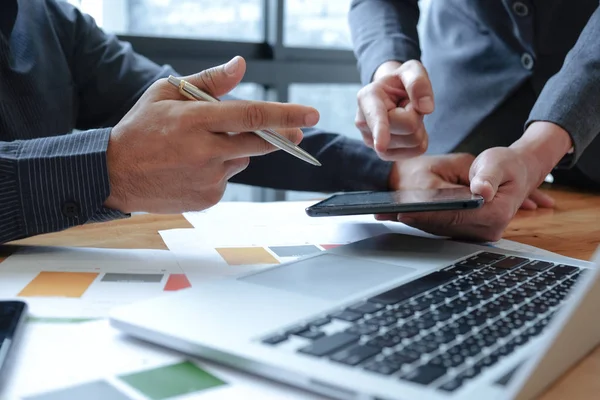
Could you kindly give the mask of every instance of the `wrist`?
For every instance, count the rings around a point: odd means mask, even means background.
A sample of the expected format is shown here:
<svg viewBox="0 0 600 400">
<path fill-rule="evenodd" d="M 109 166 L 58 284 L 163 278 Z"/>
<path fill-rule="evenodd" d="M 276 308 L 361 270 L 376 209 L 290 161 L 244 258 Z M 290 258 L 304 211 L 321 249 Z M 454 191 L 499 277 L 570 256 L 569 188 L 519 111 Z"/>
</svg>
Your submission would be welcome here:
<svg viewBox="0 0 600 400">
<path fill-rule="evenodd" d="M 375 81 L 393 72 L 401 66 L 402 64 L 401 62 L 391 60 L 393 61 L 387 61 L 380 65 L 376 70 L 373 76 L 372 82 L 373 81 Z"/>
<path fill-rule="evenodd" d="M 125 192 L 122 188 L 123 186 L 123 182 L 119 160 L 116 140 L 112 132 L 110 137 L 106 153 L 108 174 L 110 186 L 110 193 L 104 204 L 105 207 L 125 213 L 130 213 L 131 211 L 127 210 Z"/>
<path fill-rule="evenodd" d="M 510 147 L 516 150 L 523 155 L 525 159 L 530 160 L 529 164 L 540 184 L 545 178 L 567 153 L 572 152 L 573 144 L 570 135 L 561 127 L 553 123 L 544 121 L 536 121 L 530 125 L 520 139 L 513 143 Z"/>
</svg>

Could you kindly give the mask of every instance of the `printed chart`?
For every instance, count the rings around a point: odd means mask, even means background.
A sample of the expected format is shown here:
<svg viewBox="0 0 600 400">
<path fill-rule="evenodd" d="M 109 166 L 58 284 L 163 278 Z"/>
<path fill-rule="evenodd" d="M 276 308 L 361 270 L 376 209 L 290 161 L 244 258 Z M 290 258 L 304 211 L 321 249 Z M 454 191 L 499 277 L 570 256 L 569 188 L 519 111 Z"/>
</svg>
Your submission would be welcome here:
<svg viewBox="0 0 600 400">
<path fill-rule="evenodd" d="M 65 248 L 55 248 L 38 247 L 19 250 L 0 264 L 0 296 L 4 298 L 21 298 L 29 304 L 31 315 L 40 318 L 99 318 L 106 317 L 112 307 L 191 287 L 191 283 L 179 266 L 174 256 L 169 251 Z"/>
<path fill-rule="evenodd" d="M 190 358 L 174 351 L 133 339 L 112 328 L 106 320 L 74 324 L 28 323 L 24 333 L 22 348 L 28 349 L 19 354 L 11 368 L 5 385 L 0 387 L 0 399 L 42 400 L 86 399 L 135 400 L 198 399 L 206 400 L 245 399 L 273 400 L 278 399 L 300 400 L 316 400 L 322 398 L 312 394 L 211 363 Z"/>
</svg>

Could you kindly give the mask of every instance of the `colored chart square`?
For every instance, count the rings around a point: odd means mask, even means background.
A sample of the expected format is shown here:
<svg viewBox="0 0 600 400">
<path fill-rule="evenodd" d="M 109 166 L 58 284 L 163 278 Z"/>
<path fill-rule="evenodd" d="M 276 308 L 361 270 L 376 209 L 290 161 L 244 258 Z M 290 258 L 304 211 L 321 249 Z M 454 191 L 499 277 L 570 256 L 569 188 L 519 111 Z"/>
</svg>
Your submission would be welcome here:
<svg viewBox="0 0 600 400">
<path fill-rule="evenodd" d="M 276 264 L 279 264 L 278 260 L 264 248 L 260 247 L 244 247 L 240 248 L 216 248 L 216 250 L 229 266 L 246 265 Z"/>
<path fill-rule="evenodd" d="M 191 284 L 185 274 L 171 274 L 168 279 L 163 291 L 176 291 L 192 287 Z"/>
<path fill-rule="evenodd" d="M 98 275 L 97 273 L 77 272 L 41 272 L 17 295 L 23 297 L 57 297 L 80 298 L 94 281 Z"/>
<path fill-rule="evenodd" d="M 279 257 L 300 257 L 310 255 L 321 252 L 319 248 L 313 245 L 299 245 L 295 246 L 270 246 L 269 249 L 275 253 Z"/>
<path fill-rule="evenodd" d="M 158 368 L 131 374 L 119 376 L 119 378 L 152 400 L 161 400 L 183 395 L 202 391 L 227 384 L 213 375 L 199 368 L 194 364 L 190 362 L 184 362 L 182 363 Z"/>
<path fill-rule="evenodd" d="M 77 400 L 81 399 L 90 400 L 104 400 L 108 399 L 115 400 L 130 400 L 132 399 L 115 388 L 105 381 L 95 381 L 93 382 L 83 384 L 37 395 L 26 397 L 22 400 Z"/>
</svg>

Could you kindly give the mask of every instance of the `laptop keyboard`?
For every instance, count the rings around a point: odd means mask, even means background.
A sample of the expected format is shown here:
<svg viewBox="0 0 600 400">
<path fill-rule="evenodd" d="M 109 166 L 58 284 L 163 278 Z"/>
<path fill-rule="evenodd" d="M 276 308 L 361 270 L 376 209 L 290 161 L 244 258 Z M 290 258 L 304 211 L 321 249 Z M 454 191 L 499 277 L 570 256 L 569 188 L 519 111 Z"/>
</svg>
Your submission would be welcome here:
<svg viewBox="0 0 600 400">
<path fill-rule="evenodd" d="M 378 375 L 388 376 L 450 392 L 454 391 L 542 332 L 580 275 L 581 268 L 489 252 L 483 252 L 448 267 L 392 289 L 361 302 L 263 339 L 262 343 L 273 346 L 285 343 L 295 336 L 310 340 L 309 344 L 295 350 L 303 354 L 362 369 Z"/>
</svg>

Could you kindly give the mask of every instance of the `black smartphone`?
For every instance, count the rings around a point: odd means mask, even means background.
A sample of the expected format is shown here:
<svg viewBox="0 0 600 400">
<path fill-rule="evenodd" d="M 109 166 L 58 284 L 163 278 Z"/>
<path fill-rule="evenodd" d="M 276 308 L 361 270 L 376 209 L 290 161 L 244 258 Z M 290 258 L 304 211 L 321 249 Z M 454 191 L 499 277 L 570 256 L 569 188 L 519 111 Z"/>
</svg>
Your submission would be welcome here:
<svg viewBox="0 0 600 400">
<path fill-rule="evenodd" d="M 468 187 L 453 188 L 418 190 L 406 190 L 383 192 L 364 191 L 360 192 L 348 192 L 336 194 L 307 208 L 306 212 L 310 217 L 373 214 L 402 213 L 429 211 L 456 210 L 473 209 L 481 207 L 485 201 L 481 196 L 472 194 Z"/>
<path fill-rule="evenodd" d="M 21 301 L 0 301 L 0 385 L 2 384 L 5 373 L 15 348 L 21 335 L 27 314 L 27 304 Z"/>
</svg>

